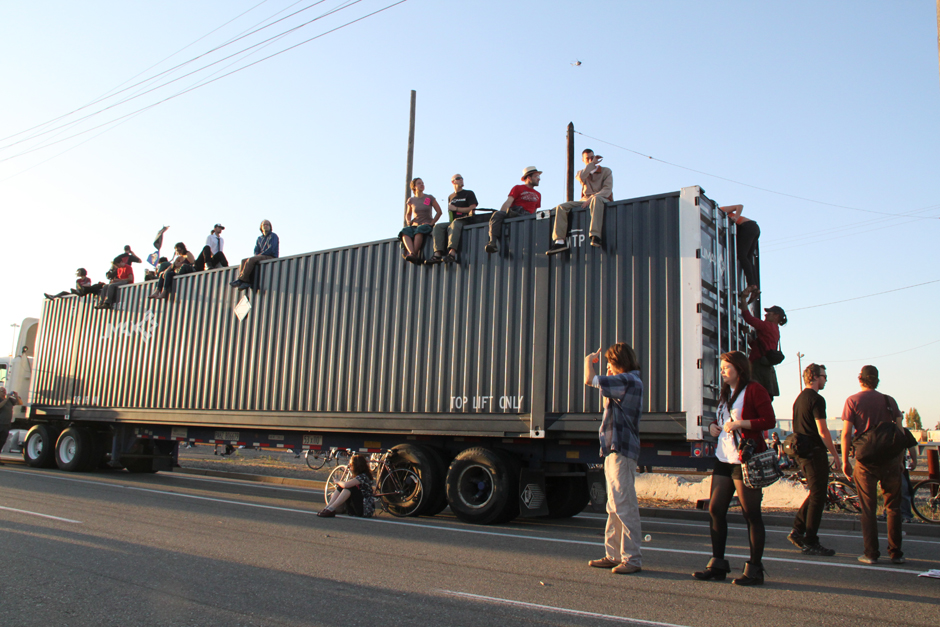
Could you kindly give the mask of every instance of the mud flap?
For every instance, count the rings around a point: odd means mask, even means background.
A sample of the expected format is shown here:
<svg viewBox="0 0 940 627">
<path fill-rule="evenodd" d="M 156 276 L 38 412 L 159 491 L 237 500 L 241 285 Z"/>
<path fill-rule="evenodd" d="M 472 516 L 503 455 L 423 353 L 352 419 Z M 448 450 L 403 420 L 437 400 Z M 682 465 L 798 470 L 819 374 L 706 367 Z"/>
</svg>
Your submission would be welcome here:
<svg viewBox="0 0 940 627">
<path fill-rule="evenodd" d="M 523 469 L 520 474 L 519 488 L 520 492 L 519 497 L 520 501 L 519 505 L 520 517 L 530 517 L 547 516 L 549 512 L 546 495 L 544 470 Z"/>
</svg>

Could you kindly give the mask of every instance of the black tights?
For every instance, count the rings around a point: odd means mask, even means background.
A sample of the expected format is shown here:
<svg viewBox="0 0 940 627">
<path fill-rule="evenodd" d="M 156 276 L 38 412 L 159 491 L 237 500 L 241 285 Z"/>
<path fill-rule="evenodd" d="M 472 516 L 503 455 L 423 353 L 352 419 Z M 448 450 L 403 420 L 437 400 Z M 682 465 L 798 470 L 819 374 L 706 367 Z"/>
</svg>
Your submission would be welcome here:
<svg viewBox="0 0 940 627">
<path fill-rule="evenodd" d="M 737 492 L 748 528 L 750 548 L 750 562 L 756 565 L 761 563 L 765 540 L 765 529 L 761 514 L 761 506 L 762 494 L 761 490 L 746 487 L 742 480 L 732 478 L 728 476 L 713 474 L 712 479 L 709 509 L 711 517 L 711 533 L 713 557 L 724 560 L 727 537 L 727 514 L 732 497 Z"/>
</svg>

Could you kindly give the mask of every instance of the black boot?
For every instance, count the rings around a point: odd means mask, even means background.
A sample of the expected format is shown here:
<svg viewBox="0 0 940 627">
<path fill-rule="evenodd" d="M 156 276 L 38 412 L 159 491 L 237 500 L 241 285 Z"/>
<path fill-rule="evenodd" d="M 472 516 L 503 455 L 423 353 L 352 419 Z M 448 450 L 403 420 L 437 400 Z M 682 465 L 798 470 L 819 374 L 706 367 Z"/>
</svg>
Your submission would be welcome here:
<svg viewBox="0 0 940 627">
<path fill-rule="evenodd" d="M 755 564 L 750 561 L 746 562 L 742 576 L 737 578 L 733 579 L 732 583 L 736 585 L 744 586 L 763 585 L 764 581 L 764 570 L 762 564 Z"/>
<path fill-rule="evenodd" d="M 705 570 L 693 573 L 693 577 L 700 580 L 712 580 L 721 581 L 725 579 L 727 574 L 730 570 L 729 562 L 726 560 L 712 557 L 708 563 Z"/>
</svg>

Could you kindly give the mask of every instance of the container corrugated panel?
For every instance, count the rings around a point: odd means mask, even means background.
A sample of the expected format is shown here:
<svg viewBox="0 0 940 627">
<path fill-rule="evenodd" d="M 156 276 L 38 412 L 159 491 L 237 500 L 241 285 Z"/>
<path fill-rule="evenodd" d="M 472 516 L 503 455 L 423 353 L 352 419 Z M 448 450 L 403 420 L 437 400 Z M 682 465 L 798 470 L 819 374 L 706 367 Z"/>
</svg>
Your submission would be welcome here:
<svg viewBox="0 0 940 627">
<path fill-rule="evenodd" d="M 552 220 L 527 216 L 506 221 L 499 254 L 485 254 L 486 223 L 465 228 L 459 265 L 417 266 L 402 261 L 397 240 L 387 240 L 274 260 L 257 265 L 256 291 L 238 292 L 227 284 L 235 278 L 235 267 L 178 277 L 170 301 L 148 300 L 153 283 L 122 287 L 119 305 L 112 311 L 93 310 L 91 299 L 58 299 L 45 304 L 33 404 L 102 419 L 319 428 L 343 428 L 446 433 L 529 433 L 530 414 L 545 414 L 545 429 L 557 420 L 567 430 L 596 430 L 596 422 L 563 419 L 597 417 L 601 411 L 599 394 L 583 385 L 583 354 L 620 340 L 633 344 L 641 361 L 647 413 L 674 420 L 682 411 L 679 351 L 678 193 L 607 204 L 604 249 L 587 244 L 588 212 L 572 212 L 572 251 L 546 257 Z M 236 318 L 235 307 L 246 293 L 252 309 L 243 321 Z"/>
</svg>

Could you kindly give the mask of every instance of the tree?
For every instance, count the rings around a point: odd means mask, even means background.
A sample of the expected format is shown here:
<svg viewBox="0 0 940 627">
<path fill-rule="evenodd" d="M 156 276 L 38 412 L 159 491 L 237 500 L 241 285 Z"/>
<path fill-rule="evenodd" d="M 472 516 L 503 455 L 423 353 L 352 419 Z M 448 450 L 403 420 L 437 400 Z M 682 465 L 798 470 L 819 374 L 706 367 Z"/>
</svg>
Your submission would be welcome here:
<svg viewBox="0 0 940 627">
<path fill-rule="evenodd" d="M 915 408 L 911 408 L 905 416 L 905 424 L 908 429 L 915 430 L 923 430 L 922 421 L 919 413 Z"/>
</svg>

